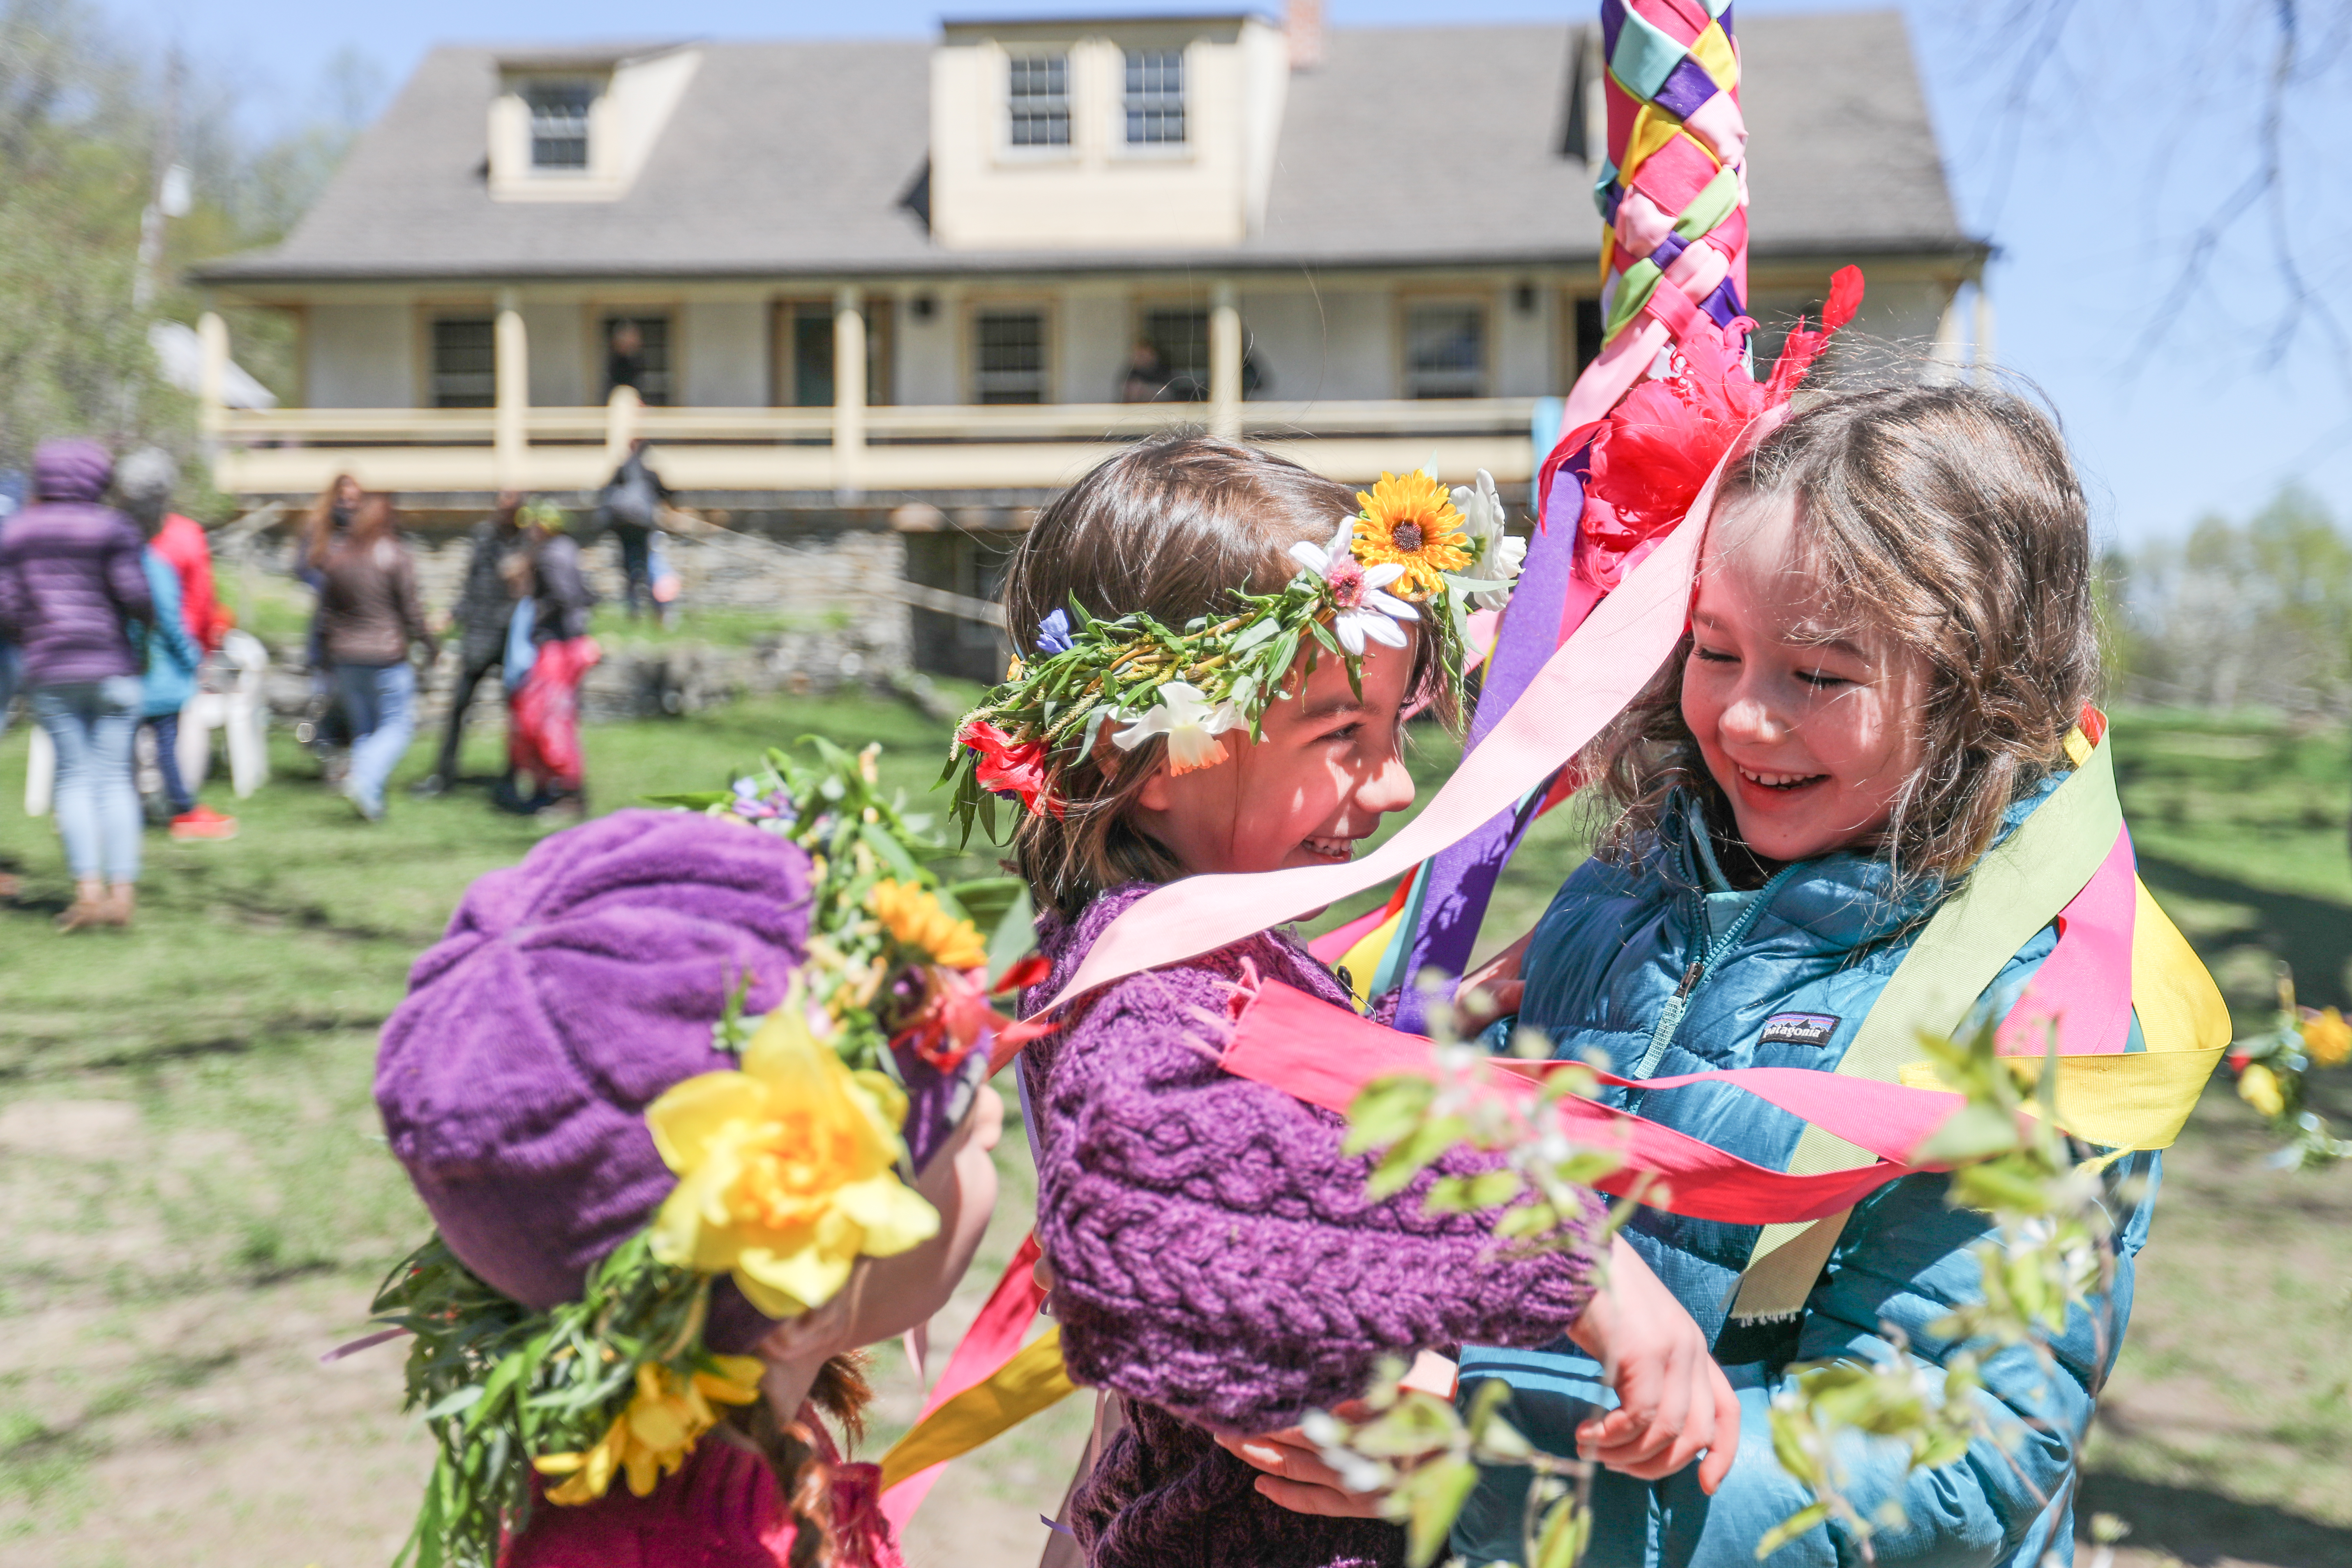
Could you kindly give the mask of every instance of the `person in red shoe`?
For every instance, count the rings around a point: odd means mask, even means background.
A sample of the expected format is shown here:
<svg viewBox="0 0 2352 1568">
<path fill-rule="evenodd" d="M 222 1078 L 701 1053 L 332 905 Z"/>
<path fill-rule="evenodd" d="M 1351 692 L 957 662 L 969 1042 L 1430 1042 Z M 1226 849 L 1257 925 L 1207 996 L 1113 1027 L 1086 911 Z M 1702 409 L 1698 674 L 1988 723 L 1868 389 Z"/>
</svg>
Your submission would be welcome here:
<svg viewBox="0 0 2352 1568">
<path fill-rule="evenodd" d="M 152 445 L 131 453 L 117 468 L 116 486 L 124 507 L 146 536 L 149 553 L 168 568 L 177 582 L 178 619 L 199 660 L 216 652 L 235 619 L 215 596 L 209 545 L 200 525 L 169 509 L 178 475 L 173 458 Z M 225 840 L 236 837 L 237 820 L 202 805 L 178 766 L 179 712 L 196 689 L 196 665 L 166 671 L 159 683 L 158 664 L 151 650 L 143 721 L 154 733 L 159 768 L 172 814 L 170 831 L 174 840 Z"/>
</svg>

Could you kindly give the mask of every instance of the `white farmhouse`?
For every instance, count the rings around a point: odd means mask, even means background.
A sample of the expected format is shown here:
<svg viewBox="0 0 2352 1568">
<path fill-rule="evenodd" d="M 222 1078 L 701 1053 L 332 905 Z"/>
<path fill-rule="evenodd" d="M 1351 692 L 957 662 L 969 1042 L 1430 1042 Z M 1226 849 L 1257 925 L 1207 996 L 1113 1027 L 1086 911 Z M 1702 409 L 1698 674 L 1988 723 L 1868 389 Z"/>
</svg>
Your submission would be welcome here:
<svg viewBox="0 0 2352 1568">
<path fill-rule="evenodd" d="M 282 246 L 200 269 L 215 299 L 289 311 L 299 322 L 299 407 L 206 410 L 221 488 L 252 498 L 305 496 L 344 469 L 425 509 L 475 506 L 494 488 L 592 489 L 631 434 L 652 439 L 664 476 L 692 501 L 766 530 L 931 529 L 908 557 L 908 575 L 967 595 L 988 590 L 987 531 L 1008 527 L 1117 440 L 1177 420 L 1267 440 L 1349 481 L 1422 462 L 1524 485 L 1557 427 L 1559 397 L 1597 347 L 1601 47 L 1586 26 L 1322 29 L 1318 5 L 1294 3 L 1281 26 L 1238 11 L 1139 20 L 954 20 L 928 42 L 685 43 L 590 48 L 436 48 Z M 1857 262 L 1870 278 L 1861 332 L 1926 343 L 1988 253 L 1959 228 L 1898 14 L 1741 18 L 1742 98 L 1751 134 L 1751 313 L 1770 327 L 1820 299 L 1835 267 Z M 203 323 L 208 365 L 226 367 L 231 344 L 216 313 Z"/>
</svg>

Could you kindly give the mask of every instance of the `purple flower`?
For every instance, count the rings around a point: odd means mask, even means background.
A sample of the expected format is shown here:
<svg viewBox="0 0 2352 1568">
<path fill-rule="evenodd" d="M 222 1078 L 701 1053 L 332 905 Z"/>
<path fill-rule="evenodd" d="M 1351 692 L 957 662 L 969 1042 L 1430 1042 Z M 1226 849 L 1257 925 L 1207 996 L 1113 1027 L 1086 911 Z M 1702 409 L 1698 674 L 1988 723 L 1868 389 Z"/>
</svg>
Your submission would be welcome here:
<svg viewBox="0 0 2352 1568">
<path fill-rule="evenodd" d="M 777 821 L 788 825 L 797 820 L 791 798 L 782 785 L 761 793 L 752 779 L 747 777 L 735 781 L 732 788 L 736 799 L 730 809 L 733 815 L 747 821 Z"/>
<path fill-rule="evenodd" d="M 1036 652 L 1048 656 L 1068 651 L 1075 644 L 1067 610 L 1057 608 L 1039 622 Z"/>
</svg>

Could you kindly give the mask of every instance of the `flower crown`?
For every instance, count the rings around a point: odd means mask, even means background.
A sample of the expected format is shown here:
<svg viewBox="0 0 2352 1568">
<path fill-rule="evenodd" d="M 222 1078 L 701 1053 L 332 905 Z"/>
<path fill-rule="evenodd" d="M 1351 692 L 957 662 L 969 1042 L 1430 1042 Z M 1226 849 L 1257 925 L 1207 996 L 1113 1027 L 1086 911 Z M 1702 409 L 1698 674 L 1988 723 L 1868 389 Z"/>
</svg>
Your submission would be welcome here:
<svg viewBox="0 0 2352 1568">
<path fill-rule="evenodd" d="M 1025 887 L 1010 876 L 945 884 L 921 863 L 945 848 L 929 838 L 929 821 L 880 789 L 875 746 L 855 755 L 810 737 L 811 761 L 777 750 L 729 789 L 656 799 L 784 838 L 809 852 L 813 872 L 808 961 L 783 1003 L 763 1018 L 743 1018 L 740 986 L 714 1027 L 714 1043 L 739 1062 L 671 1085 L 645 1112 L 656 1151 L 678 1181 L 648 1225 L 596 1266 L 580 1299 L 537 1312 L 503 1295 L 469 1270 L 437 1234 L 393 1269 L 372 1305 L 382 1337 L 411 1333 L 406 1400 L 435 1435 L 437 1464 L 400 1563 L 492 1568 L 502 1540 L 527 1521 L 537 1473 L 548 1502 L 568 1506 L 601 1499 L 617 1478 L 641 1497 L 681 1466 L 728 1406 L 760 1398 L 761 1359 L 713 1354 L 702 1341 L 712 1282 L 725 1273 L 766 1317 L 795 1318 L 837 1295 L 859 1258 L 900 1254 L 937 1234 L 940 1216 L 908 1183 L 909 1105 L 952 1128 L 978 1082 L 966 1062 L 1015 1027 L 992 998 L 1042 978 Z"/>
<path fill-rule="evenodd" d="M 1068 802 L 1055 787 L 1061 770 L 1093 753 L 1107 724 L 1113 745 L 1125 752 L 1165 736 L 1171 768 L 1179 774 L 1223 761 L 1225 733 L 1244 728 L 1253 737 L 1302 651 L 1310 672 L 1322 653 L 1342 659 L 1355 685 L 1370 643 L 1405 647 L 1408 624 L 1423 623 L 1436 642 L 1444 678 L 1457 692 L 1465 676 L 1468 616 L 1473 609 L 1500 609 L 1518 574 L 1527 542 L 1509 534 L 1495 481 L 1482 469 L 1474 486 L 1445 488 L 1430 471 L 1383 475 L 1326 544 L 1297 543 L 1289 551 L 1301 569 L 1282 589 L 1265 595 L 1233 591 L 1229 612 L 1170 628 L 1142 611 L 1104 620 L 1074 601 L 1039 622 L 1029 658 L 1015 657 L 1007 679 L 960 723 L 944 781 L 967 835 L 976 821 L 995 839 L 995 801 L 1010 795 L 1032 814 L 1063 816 Z"/>
</svg>

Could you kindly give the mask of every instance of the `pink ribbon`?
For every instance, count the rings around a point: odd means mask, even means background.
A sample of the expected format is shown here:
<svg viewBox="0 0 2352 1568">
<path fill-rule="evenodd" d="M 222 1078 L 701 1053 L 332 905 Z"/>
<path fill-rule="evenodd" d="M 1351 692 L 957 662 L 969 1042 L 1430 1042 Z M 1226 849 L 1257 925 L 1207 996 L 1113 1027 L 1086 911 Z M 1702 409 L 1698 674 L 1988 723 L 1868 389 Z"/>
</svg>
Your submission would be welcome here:
<svg viewBox="0 0 2352 1568">
<path fill-rule="evenodd" d="M 1748 1068 L 1633 1081 L 1601 1072 L 1595 1077 L 1612 1086 L 1663 1092 L 1714 1082 L 1737 1087 L 1879 1155 L 1879 1164 L 1801 1176 L 1762 1166 L 1644 1117 L 1568 1095 L 1554 1103 L 1561 1127 L 1580 1145 L 1614 1153 L 1621 1168 L 1593 1185 L 1678 1215 L 1737 1224 L 1797 1223 L 1843 1212 L 1878 1186 L 1928 1167 L 1911 1164 L 1908 1155 L 1963 1103 L 1962 1096 L 1798 1068 Z M 1278 982 L 1268 981 L 1249 1000 L 1219 1061 L 1223 1071 L 1280 1089 L 1302 1101 L 1343 1113 L 1368 1083 L 1392 1073 L 1437 1074 L 1432 1042 L 1386 1028 Z M 1532 1101 L 1541 1077 L 1568 1064 L 1517 1062 L 1490 1057 L 1477 1065 L 1486 1086 L 1497 1093 Z"/>
<path fill-rule="evenodd" d="M 2137 898 L 2135 855 L 2126 830 L 2091 879 L 2058 915 L 2059 939 L 1997 1031 L 1997 1050 L 2000 1054 L 2042 1056 L 2049 1049 L 2049 1030 L 2054 1025 L 2061 1055 L 2116 1054 L 2126 1051 L 2132 1017 L 2132 952 Z"/>
</svg>

